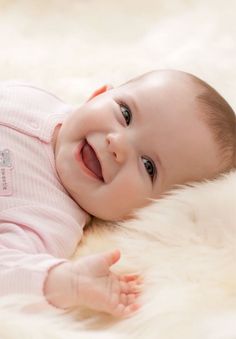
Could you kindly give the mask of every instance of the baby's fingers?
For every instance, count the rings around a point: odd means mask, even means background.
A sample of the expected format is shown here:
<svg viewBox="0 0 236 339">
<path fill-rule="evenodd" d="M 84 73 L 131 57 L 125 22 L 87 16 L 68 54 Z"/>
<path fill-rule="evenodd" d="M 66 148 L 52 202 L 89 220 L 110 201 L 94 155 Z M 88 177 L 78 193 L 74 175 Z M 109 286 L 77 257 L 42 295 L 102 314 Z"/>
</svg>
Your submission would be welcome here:
<svg viewBox="0 0 236 339">
<path fill-rule="evenodd" d="M 120 280 L 127 282 L 132 281 L 141 281 L 142 279 L 140 275 L 138 274 L 130 274 L 126 275 L 120 276 Z"/>
<path fill-rule="evenodd" d="M 118 317 L 127 317 L 131 315 L 140 308 L 140 305 L 134 303 L 134 304 L 127 305 L 127 306 L 122 304 L 118 304 L 116 308 L 113 310 L 112 315 Z"/>
<path fill-rule="evenodd" d="M 142 287 L 141 283 L 135 281 L 131 281 L 127 282 L 122 280 L 120 280 L 120 287 L 121 293 L 129 294 L 136 293 L 140 293 L 142 291 Z"/>
<path fill-rule="evenodd" d="M 135 303 L 138 296 L 137 294 L 128 294 L 122 293 L 120 296 L 120 303 L 124 305 L 125 306 L 127 306 Z"/>
<path fill-rule="evenodd" d="M 139 286 L 141 287 L 143 283 L 143 277 L 139 274 L 127 274 L 129 275 L 124 275 L 119 277 L 120 282 L 128 283 L 131 289 L 136 287 Z"/>
</svg>

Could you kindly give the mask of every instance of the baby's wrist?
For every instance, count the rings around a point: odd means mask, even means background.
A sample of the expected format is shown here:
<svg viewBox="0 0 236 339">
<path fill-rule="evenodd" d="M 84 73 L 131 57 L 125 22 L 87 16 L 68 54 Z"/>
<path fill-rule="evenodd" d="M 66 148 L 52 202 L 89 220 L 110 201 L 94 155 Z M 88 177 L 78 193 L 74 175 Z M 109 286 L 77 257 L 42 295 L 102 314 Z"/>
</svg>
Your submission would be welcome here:
<svg viewBox="0 0 236 339">
<path fill-rule="evenodd" d="M 46 299 L 48 303 L 55 307 L 64 309 L 72 306 L 70 301 L 69 298 L 68 278 L 70 270 L 71 263 L 65 262 L 63 262 L 51 268 L 48 272 L 44 285 L 44 294 Z"/>
</svg>

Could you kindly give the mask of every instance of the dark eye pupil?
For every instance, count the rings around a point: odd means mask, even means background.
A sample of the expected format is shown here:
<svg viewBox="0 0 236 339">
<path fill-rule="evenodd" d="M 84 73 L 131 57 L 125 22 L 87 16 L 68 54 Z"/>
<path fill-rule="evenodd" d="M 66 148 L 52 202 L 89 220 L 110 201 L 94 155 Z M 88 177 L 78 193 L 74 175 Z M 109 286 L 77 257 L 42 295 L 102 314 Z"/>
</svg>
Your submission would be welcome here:
<svg viewBox="0 0 236 339">
<path fill-rule="evenodd" d="M 130 113 L 128 109 L 129 108 L 124 107 L 126 106 L 121 106 L 121 110 L 127 125 L 131 124 L 130 123 L 130 118 L 131 120 L 130 116 Z"/>
<path fill-rule="evenodd" d="M 150 161 L 146 159 L 144 159 L 144 164 L 147 170 L 147 172 L 151 175 L 149 176 L 153 176 L 154 175 L 154 171 L 153 166 L 151 162 L 152 161 Z"/>
</svg>

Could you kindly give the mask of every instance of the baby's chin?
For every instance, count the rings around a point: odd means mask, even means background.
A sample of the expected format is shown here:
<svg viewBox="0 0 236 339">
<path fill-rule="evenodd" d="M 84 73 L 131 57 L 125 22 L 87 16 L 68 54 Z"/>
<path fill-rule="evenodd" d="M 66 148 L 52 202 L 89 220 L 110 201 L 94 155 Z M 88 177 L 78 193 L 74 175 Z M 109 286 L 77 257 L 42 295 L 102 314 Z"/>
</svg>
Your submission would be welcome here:
<svg viewBox="0 0 236 339">
<path fill-rule="evenodd" d="M 106 221 L 121 221 L 126 219 L 126 218 L 125 214 L 118 213 L 117 211 L 113 211 L 109 210 L 110 211 L 104 210 L 104 211 L 100 208 L 94 208 L 94 209 L 90 206 L 85 205 L 77 203 L 90 217 L 94 217 L 101 220 Z"/>
<path fill-rule="evenodd" d="M 130 220 L 135 218 L 135 213 L 136 215 L 137 210 L 131 211 L 132 212 L 127 212 L 127 211 L 122 213 L 121 211 L 109 211 L 109 213 L 108 214 L 106 210 L 103 214 L 101 211 L 102 210 L 96 211 L 94 211 L 90 210 L 90 215 L 104 221 L 116 222 Z"/>
<path fill-rule="evenodd" d="M 106 200 L 103 204 L 101 199 L 95 198 L 91 202 L 91 197 L 87 195 L 82 195 L 72 191 L 68 187 L 68 192 L 73 200 L 74 200 L 81 209 L 91 217 L 94 217 L 106 221 L 115 221 L 113 222 L 128 220 L 135 218 L 136 213 L 140 208 L 125 209 L 125 208 L 122 209 L 120 205 L 115 203 L 109 205 Z M 114 200 L 115 202 L 115 197 Z"/>
</svg>

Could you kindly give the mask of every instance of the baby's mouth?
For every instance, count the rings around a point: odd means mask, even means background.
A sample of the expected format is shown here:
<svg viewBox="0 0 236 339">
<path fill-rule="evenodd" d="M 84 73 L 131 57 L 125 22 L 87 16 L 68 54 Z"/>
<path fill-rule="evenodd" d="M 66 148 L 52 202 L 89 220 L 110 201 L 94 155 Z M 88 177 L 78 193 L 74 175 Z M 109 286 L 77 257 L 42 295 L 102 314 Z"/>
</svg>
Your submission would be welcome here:
<svg viewBox="0 0 236 339">
<path fill-rule="evenodd" d="M 87 141 L 85 138 L 85 142 L 83 147 L 82 148 L 81 153 L 83 161 L 86 167 L 94 174 L 95 174 L 98 179 L 103 181 L 103 178 L 101 166 L 97 156 L 94 150 Z"/>
</svg>

